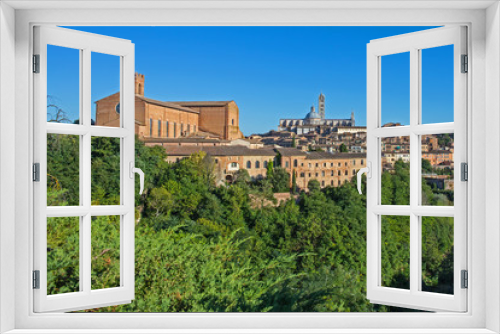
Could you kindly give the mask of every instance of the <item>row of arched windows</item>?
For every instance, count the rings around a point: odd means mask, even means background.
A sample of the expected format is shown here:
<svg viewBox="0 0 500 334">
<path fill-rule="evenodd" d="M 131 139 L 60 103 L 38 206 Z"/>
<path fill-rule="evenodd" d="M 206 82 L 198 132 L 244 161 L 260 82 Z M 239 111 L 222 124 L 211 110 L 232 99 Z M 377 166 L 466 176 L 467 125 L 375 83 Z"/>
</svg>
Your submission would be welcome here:
<svg viewBox="0 0 500 334">
<path fill-rule="evenodd" d="M 262 167 L 260 161 L 255 161 L 254 167 L 257 169 Z M 251 161 L 247 161 L 246 165 L 246 169 L 251 169 L 252 167 L 252 163 Z M 268 162 L 266 159 L 263 163 L 263 168 L 267 168 L 268 166 Z"/>
<path fill-rule="evenodd" d="M 157 137 L 174 138 L 176 138 L 183 134 L 184 134 L 185 128 L 183 123 L 180 124 L 180 132 L 178 132 L 178 130 L 177 123 L 173 122 L 173 130 L 171 134 L 170 130 L 169 121 L 165 121 L 165 130 L 162 136 L 162 121 L 158 119 L 157 124 Z M 149 123 L 149 131 L 150 137 L 153 137 L 153 132 L 154 122 L 152 118 L 150 118 Z M 186 130 L 186 134 L 189 134 L 191 131 L 191 124 L 187 124 Z M 193 132 L 196 132 L 196 125 L 192 125 Z"/>
</svg>

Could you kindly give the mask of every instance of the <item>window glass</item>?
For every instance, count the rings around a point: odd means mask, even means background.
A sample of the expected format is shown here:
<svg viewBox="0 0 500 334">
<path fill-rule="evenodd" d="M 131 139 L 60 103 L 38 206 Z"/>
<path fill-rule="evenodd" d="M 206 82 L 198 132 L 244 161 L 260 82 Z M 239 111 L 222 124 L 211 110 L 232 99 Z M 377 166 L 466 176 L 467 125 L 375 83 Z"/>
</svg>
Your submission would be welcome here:
<svg viewBox="0 0 500 334">
<path fill-rule="evenodd" d="M 454 53 L 454 45 L 450 45 L 426 49 L 421 50 L 421 85 L 422 89 L 421 104 L 421 118 L 422 124 L 449 122 L 454 122 L 454 73 L 453 69 L 454 63 L 453 57 Z"/>
<path fill-rule="evenodd" d="M 96 52 L 91 52 L 91 64 L 92 68 L 91 77 L 91 97 L 92 101 L 91 120 L 92 125 L 115 127 L 120 127 L 121 117 L 122 111 L 116 107 L 120 102 L 120 57 Z"/>
<path fill-rule="evenodd" d="M 73 206 L 80 205 L 80 154 L 79 150 L 80 146 L 80 137 L 76 135 L 47 134 L 47 206 Z"/>
<path fill-rule="evenodd" d="M 91 219 L 91 230 L 92 238 L 91 242 L 92 252 L 92 269 L 91 284 L 92 290 L 102 289 L 120 286 L 120 216 L 98 216 Z"/>
<path fill-rule="evenodd" d="M 410 109 L 410 52 L 381 56 L 381 122 L 380 126 L 387 127 L 409 125 Z"/>
<path fill-rule="evenodd" d="M 47 220 L 47 294 L 50 295 L 80 291 L 79 266 L 80 259 L 79 250 L 79 235 L 80 217 L 49 217 Z"/>
<path fill-rule="evenodd" d="M 51 45 L 47 45 L 47 122 L 73 124 L 80 124 L 80 50 Z"/>
</svg>

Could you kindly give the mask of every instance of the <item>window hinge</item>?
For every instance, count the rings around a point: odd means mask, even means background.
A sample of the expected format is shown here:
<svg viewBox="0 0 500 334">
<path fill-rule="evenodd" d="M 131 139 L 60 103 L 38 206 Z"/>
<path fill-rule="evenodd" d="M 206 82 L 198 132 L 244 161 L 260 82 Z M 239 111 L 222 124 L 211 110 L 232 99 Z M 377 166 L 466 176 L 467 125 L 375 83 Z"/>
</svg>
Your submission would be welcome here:
<svg viewBox="0 0 500 334">
<path fill-rule="evenodd" d="M 461 163 L 461 181 L 468 181 L 468 164 L 466 163 Z"/>
<path fill-rule="evenodd" d="M 463 289 L 467 289 L 468 287 L 468 271 L 466 270 L 462 270 L 461 273 L 461 288 Z"/>
<path fill-rule="evenodd" d="M 461 73 L 468 73 L 468 55 L 462 54 L 461 57 Z"/>
<path fill-rule="evenodd" d="M 34 54 L 33 57 L 33 73 L 40 73 L 40 55 L 38 54 Z"/>
<path fill-rule="evenodd" d="M 38 163 L 34 163 L 33 166 L 33 181 L 35 182 L 39 182 L 40 180 L 40 164 Z"/>
<path fill-rule="evenodd" d="M 34 270 L 33 273 L 33 286 L 32 284 L 33 289 L 40 289 L 40 271 L 38 270 Z"/>
</svg>

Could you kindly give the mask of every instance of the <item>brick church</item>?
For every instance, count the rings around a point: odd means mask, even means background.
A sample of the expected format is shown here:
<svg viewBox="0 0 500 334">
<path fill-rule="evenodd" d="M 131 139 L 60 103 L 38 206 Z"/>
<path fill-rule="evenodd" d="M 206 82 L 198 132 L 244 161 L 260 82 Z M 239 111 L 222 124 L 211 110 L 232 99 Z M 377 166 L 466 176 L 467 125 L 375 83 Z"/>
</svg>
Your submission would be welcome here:
<svg viewBox="0 0 500 334">
<path fill-rule="evenodd" d="M 232 140 L 244 137 L 239 128 L 239 110 L 237 104 L 233 101 L 201 101 L 169 102 L 151 99 L 144 96 L 144 90 L 145 78 L 143 74 L 135 73 L 135 132 L 140 139 L 171 138 L 199 137 Z M 118 127 L 120 120 L 120 93 L 116 93 L 96 101 L 96 125 Z"/>
</svg>

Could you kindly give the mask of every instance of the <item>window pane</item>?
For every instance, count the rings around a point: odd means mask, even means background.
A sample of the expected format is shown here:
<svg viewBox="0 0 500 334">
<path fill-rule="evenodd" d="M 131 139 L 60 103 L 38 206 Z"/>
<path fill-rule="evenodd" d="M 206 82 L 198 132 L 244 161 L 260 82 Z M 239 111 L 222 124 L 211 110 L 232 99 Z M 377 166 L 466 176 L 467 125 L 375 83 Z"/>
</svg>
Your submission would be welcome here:
<svg viewBox="0 0 500 334">
<path fill-rule="evenodd" d="M 410 105 L 410 52 L 383 56 L 381 58 L 381 126 L 394 126 L 409 125 Z"/>
<path fill-rule="evenodd" d="M 91 189 L 92 197 L 91 196 L 92 205 L 120 205 L 120 138 L 96 137 L 92 137 L 92 164 L 91 171 L 92 185 Z"/>
<path fill-rule="evenodd" d="M 79 291 L 79 233 L 80 217 L 55 217 L 53 218 L 47 218 L 47 294 L 50 295 Z"/>
<path fill-rule="evenodd" d="M 120 216 L 98 216 L 92 218 L 91 228 L 92 242 L 92 265 L 91 288 L 94 290 L 120 286 Z"/>
<path fill-rule="evenodd" d="M 74 123 L 79 124 L 80 114 L 80 50 L 51 45 L 47 45 L 47 122 L 68 123 L 72 124 Z"/>
<path fill-rule="evenodd" d="M 91 76 L 92 86 L 91 90 L 92 108 L 92 124 L 101 126 L 120 127 L 120 117 L 121 113 L 120 102 L 120 57 L 112 55 L 102 54 L 103 53 L 92 52 L 91 59 L 92 69 Z"/>
<path fill-rule="evenodd" d="M 439 47 L 421 50 L 421 94 L 422 102 L 421 110 L 422 124 L 446 122 L 454 122 L 454 74 L 453 70 L 454 64 L 453 57 L 454 49 L 453 45 Z"/>
<path fill-rule="evenodd" d="M 80 197 L 79 188 L 80 182 L 79 169 L 79 136 L 75 135 L 47 134 L 47 206 L 71 206 L 80 204 Z"/>
<path fill-rule="evenodd" d="M 445 206 L 454 206 L 454 161 L 453 157 L 454 147 L 454 133 L 449 134 L 427 135 L 422 136 L 422 205 Z"/>
<path fill-rule="evenodd" d="M 381 150 L 382 154 L 381 159 L 381 205 L 410 205 L 410 143 L 408 135 L 401 137 L 387 137 L 381 139 Z"/>
<path fill-rule="evenodd" d="M 454 294 L 454 282 L 453 278 L 454 272 L 454 219 L 451 217 L 421 217 L 422 225 L 422 291 L 450 294 Z"/>
<path fill-rule="evenodd" d="M 406 216 L 381 216 L 382 229 L 381 238 L 381 264 L 382 286 L 405 289 L 410 289 L 410 280 L 409 276 L 410 272 L 410 218 Z"/>
</svg>

